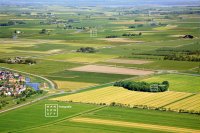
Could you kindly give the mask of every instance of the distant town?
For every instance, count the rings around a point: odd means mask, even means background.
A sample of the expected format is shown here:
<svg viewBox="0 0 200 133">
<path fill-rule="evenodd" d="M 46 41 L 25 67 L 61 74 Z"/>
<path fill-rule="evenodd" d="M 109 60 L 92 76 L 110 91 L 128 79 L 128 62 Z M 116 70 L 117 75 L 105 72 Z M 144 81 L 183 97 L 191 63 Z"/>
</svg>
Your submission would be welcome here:
<svg viewBox="0 0 200 133">
<path fill-rule="evenodd" d="M 39 90 L 39 83 L 31 83 L 30 78 L 28 77 L 26 77 L 18 73 L 15 73 L 10 71 L 4 70 L 0 70 L 0 94 L 2 95 L 11 96 L 15 96 L 19 95 L 28 88 L 30 87 L 36 91 L 37 90 Z"/>
</svg>

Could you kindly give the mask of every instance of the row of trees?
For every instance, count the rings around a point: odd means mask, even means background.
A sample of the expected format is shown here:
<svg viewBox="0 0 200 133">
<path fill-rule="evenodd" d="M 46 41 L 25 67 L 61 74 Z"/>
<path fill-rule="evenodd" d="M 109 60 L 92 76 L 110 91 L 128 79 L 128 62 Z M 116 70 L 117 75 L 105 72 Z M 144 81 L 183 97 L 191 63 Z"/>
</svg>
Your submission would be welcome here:
<svg viewBox="0 0 200 133">
<path fill-rule="evenodd" d="M 166 55 L 164 58 L 164 60 L 170 60 L 183 61 L 188 61 L 199 62 L 200 61 L 200 57 L 196 56 L 186 55 L 177 55 L 173 54 L 175 55 Z"/>
<path fill-rule="evenodd" d="M 25 22 L 21 21 L 9 21 L 6 23 L 1 23 L 0 26 L 10 26 L 18 24 L 27 24 Z"/>
<path fill-rule="evenodd" d="M 110 36 L 106 36 L 106 38 L 118 38 L 118 36 L 114 35 L 108 35 Z"/>
<path fill-rule="evenodd" d="M 162 92 L 167 91 L 169 87 L 169 83 L 168 81 L 164 81 L 161 83 L 154 82 L 152 83 L 143 82 L 127 81 L 118 81 L 120 82 L 116 82 L 115 81 L 114 86 L 122 87 L 129 90 L 135 91 L 150 92 Z"/>
<path fill-rule="evenodd" d="M 141 32 L 137 34 L 125 33 L 121 35 L 123 36 L 141 36 L 143 34 Z"/>
<path fill-rule="evenodd" d="M 177 109 L 174 110 L 174 109 L 162 107 L 158 107 L 143 105 L 135 105 L 131 106 L 130 104 L 125 104 L 113 102 L 109 104 L 111 105 L 109 106 L 114 106 L 121 107 L 125 108 L 123 107 L 130 108 L 136 108 L 145 109 L 154 110 L 167 111 L 176 112 L 183 113 L 187 113 L 200 115 L 200 111 L 191 110 Z M 107 105 L 104 103 L 100 103 L 100 105 Z"/>
</svg>

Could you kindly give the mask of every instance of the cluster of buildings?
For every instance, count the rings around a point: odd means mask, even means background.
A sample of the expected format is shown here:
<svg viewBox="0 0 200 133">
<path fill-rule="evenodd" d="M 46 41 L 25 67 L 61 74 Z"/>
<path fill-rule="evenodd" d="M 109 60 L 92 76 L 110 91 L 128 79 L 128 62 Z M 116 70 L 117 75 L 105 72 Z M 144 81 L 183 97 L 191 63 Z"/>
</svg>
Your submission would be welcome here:
<svg viewBox="0 0 200 133">
<path fill-rule="evenodd" d="M 33 88 L 35 90 L 39 90 L 39 84 L 37 83 L 32 83 L 30 82 L 30 78 L 24 76 L 18 73 L 13 72 L 5 70 L 0 70 L 0 95 L 12 96 L 16 96 L 20 94 L 27 89 L 27 86 L 29 86 Z"/>
</svg>

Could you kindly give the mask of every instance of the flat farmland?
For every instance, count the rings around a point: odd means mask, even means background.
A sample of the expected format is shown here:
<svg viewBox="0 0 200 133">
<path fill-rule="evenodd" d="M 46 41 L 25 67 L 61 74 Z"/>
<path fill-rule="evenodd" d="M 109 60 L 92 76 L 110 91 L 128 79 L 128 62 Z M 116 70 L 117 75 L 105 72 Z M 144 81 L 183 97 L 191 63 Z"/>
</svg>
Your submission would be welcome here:
<svg viewBox="0 0 200 133">
<path fill-rule="evenodd" d="M 120 68 L 108 66 L 92 65 L 85 65 L 87 66 L 83 66 L 70 69 L 72 71 L 77 71 L 90 72 L 105 73 L 116 74 L 131 75 L 146 75 L 155 73 L 153 71 L 141 70 L 134 69 L 124 68 Z"/>
<path fill-rule="evenodd" d="M 198 111 L 196 110 L 200 111 L 200 94 L 197 94 L 193 96 L 183 100 L 177 102 L 169 105 L 165 107 L 168 108 L 169 108 L 176 111 L 180 109 L 190 111 Z"/>
<path fill-rule="evenodd" d="M 118 56 L 111 55 L 101 54 L 97 53 L 99 54 L 94 54 L 78 53 L 70 53 L 66 54 L 62 54 L 45 57 L 48 59 L 63 61 L 75 62 L 88 63 L 93 63 L 102 61 L 110 59 L 117 57 Z"/>
<path fill-rule="evenodd" d="M 100 88 L 102 89 L 93 90 L 85 92 L 60 97 L 54 98 L 51 100 L 66 101 L 70 101 L 77 102 L 88 103 L 99 104 L 104 103 L 108 105 L 109 105 L 114 102 L 117 103 L 119 103 L 131 107 L 140 105 L 155 108 L 162 107 L 178 100 L 180 100 L 189 96 L 193 95 L 192 93 L 178 92 L 174 92 L 168 91 L 170 92 L 154 93 L 142 92 L 130 91 L 120 87 L 116 87 L 110 86 L 111 87 Z"/>
<path fill-rule="evenodd" d="M 45 100 L 29 105 L 25 106 L 27 107 L 22 107 L 16 110 L 12 110 L 12 111 L 1 114 L 0 115 L 1 120 L 0 123 L 1 126 L 0 131 L 1 133 L 4 132 L 11 132 L 28 128 L 36 126 L 36 127 L 43 124 L 51 122 L 56 122 L 57 120 L 65 118 L 78 113 L 81 112 L 92 109 L 97 107 L 98 106 L 83 104 L 79 104 L 60 102 Z M 60 106 L 69 106 L 73 107 L 69 109 L 63 108 L 59 108 L 59 113 L 58 117 L 50 118 L 45 117 L 45 108 L 44 110 L 45 104 L 57 104 Z"/>
<path fill-rule="evenodd" d="M 150 63 L 153 61 L 143 60 L 132 60 L 128 59 L 130 60 L 126 59 L 111 59 L 106 61 L 107 62 L 115 63 L 126 64 L 143 64 Z"/>
<path fill-rule="evenodd" d="M 185 128 L 172 127 L 168 126 L 163 126 L 150 124 L 134 123 L 121 121 L 117 121 L 102 119 L 97 119 L 81 117 L 79 118 L 73 118 L 69 120 L 75 122 L 88 123 L 95 124 L 106 125 L 110 125 L 123 127 L 136 128 L 148 129 L 160 131 L 176 132 L 189 133 L 196 133 L 200 132 L 200 130 L 189 129 Z"/>
<path fill-rule="evenodd" d="M 196 93 L 200 92 L 200 77 L 198 76 L 183 74 L 164 74 L 162 75 L 157 75 L 150 77 L 139 80 L 141 81 L 152 82 L 156 82 L 169 81 L 170 84 L 169 89 L 169 90 L 173 91 L 186 92 L 191 92 Z"/>
<path fill-rule="evenodd" d="M 60 81 L 56 80 L 53 82 L 55 82 L 58 88 L 59 89 L 67 91 L 77 90 L 78 89 L 85 88 L 97 85 L 98 84 L 90 83 L 82 82 L 78 82 L 64 81 Z"/>
<path fill-rule="evenodd" d="M 133 75 L 129 75 L 113 74 L 100 73 L 88 72 L 82 72 L 74 71 L 64 70 L 66 71 L 55 72 L 57 73 L 53 73 L 47 77 L 52 80 L 63 81 L 81 82 L 84 82 L 98 84 L 107 83 L 116 81 L 129 78 L 134 77 Z"/>
<path fill-rule="evenodd" d="M 41 76 L 50 80 L 55 84 L 55 88 L 44 89 L 44 99 L 35 97 L 29 100 L 38 101 L 24 106 L 22 102 L 18 104 L 8 96 L 0 96 L 0 110 L 18 106 L 20 107 L 0 114 L 0 133 L 22 132 L 25 133 L 66 133 L 138 133 L 191 132 L 193 133 L 200 132 L 200 119 L 199 115 L 200 111 L 200 66 L 199 68 L 200 38 L 199 30 L 200 18 L 200 2 L 192 2 L 185 0 L 174 2 L 171 0 L 147 2 L 143 1 L 124 0 L 108 1 L 98 0 L 94 1 L 88 0 L 75 0 L 78 2 L 63 2 L 64 0 L 52 1 L 32 0 L 21 2 L 10 0 L 3 0 L 3 4 L 0 4 L 0 67 L 4 67 L 22 71 Z M 119 87 L 112 86 L 114 82 L 123 80 L 136 81 L 143 81 L 147 83 L 169 81 L 169 91 L 156 93 L 132 91 Z M 58 104 L 59 113 L 58 117 L 45 118 L 45 104 Z M 23 59 L 32 59 L 37 62 L 33 64 L 20 62 L 15 61 L 15 57 L 20 57 Z M 34 77 L 30 79 L 35 82 L 43 82 L 43 80 Z M 6 102 L 12 102 L 10 107 L 9 103 L 4 109 L 3 104 Z M 89 53 L 92 52 L 83 49 L 94 49 L 94 53 Z M 19 96 L 19 100 L 24 100 L 23 94 Z M 1 89 L 3 84 L 0 82 Z M 68 109 L 66 106 L 72 106 Z M 181 3 L 177 5 L 174 3 Z"/>
</svg>

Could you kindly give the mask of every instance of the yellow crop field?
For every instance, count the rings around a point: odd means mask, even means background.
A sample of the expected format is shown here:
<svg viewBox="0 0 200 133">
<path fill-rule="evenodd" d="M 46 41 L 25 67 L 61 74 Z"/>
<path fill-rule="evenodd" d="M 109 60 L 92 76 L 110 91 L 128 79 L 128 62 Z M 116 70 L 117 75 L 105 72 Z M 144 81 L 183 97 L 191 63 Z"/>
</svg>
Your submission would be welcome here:
<svg viewBox="0 0 200 133">
<path fill-rule="evenodd" d="M 51 99 L 51 100 L 68 101 L 78 102 L 87 103 L 93 103 L 97 104 L 104 103 L 108 105 L 109 105 L 113 102 L 118 103 L 125 105 L 129 105 L 131 107 L 138 105 L 141 105 L 151 107 L 162 107 L 176 101 L 187 97 L 191 95 L 192 95 L 192 93 L 178 92 L 174 92 L 170 91 L 166 92 L 156 93 L 142 92 L 130 91 L 126 89 L 119 87 L 109 86 L 111 87 L 106 87 L 101 89 L 93 90 L 85 92 L 74 94 L 66 96 L 59 97 Z"/>
<path fill-rule="evenodd" d="M 181 110 L 179 109 L 190 111 L 200 111 L 200 94 L 197 94 L 195 95 L 180 101 L 173 104 L 171 104 L 167 106 L 166 107 L 176 111 Z"/>
<path fill-rule="evenodd" d="M 134 127 L 146 129 L 149 129 L 161 131 L 177 132 L 188 133 L 199 133 L 200 131 L 200 130 L 191 129 L 187 128 L 183 128 L 168 126 L 164 126 L 151 124 L 137 123 L 132 122 L 118 121 L 114 120 L 100 119 L 91 118 L 83 117 L 76 117 L 69 120 L 75 122 L 88 123 L 104 125 L 108 125 L 124 127 L 134 128 Z"/>
<path fill-rule="evenodd" d="M 60 89 L 68 91 L 75 90 L 88 87 L 98 85 L 93 83 L 78 82 L 64 81 L 58 81 L 56 80 L 54 81 L 57 85 L 58 89 Z"/>
</svg>

